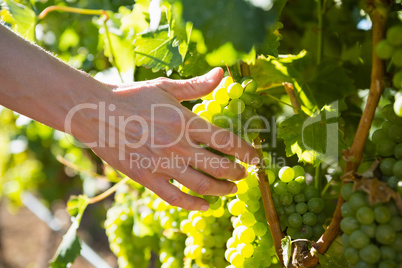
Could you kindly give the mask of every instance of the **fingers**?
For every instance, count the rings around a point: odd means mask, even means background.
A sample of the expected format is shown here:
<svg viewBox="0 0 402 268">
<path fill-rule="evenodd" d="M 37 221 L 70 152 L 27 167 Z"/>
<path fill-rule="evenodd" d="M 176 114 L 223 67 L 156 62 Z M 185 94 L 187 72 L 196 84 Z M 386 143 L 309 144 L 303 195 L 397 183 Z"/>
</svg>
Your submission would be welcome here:
<svg viewBox="0 0 402 268">
<path fill-rule="evenodd" d="M 204 174 L 192 168 L 187 166 L 180 173 L 176 175 L 175 180 L 176 180 L 191 190 L 201 195 L 211 195 L 222 196 L 230 194 L 237 192 L 237 188 L 235 184 L 231 182 L 224 180 L 215 179 Z"/>
<path fill-rule="evenodd" d="M 158 80 L 161 82 L 159 86 L 164 90 L 168 92 L 174 96 L 178 100 L 188 100 L 197 99 L 201 97 L 206 95 L 216 88 L 222 79 L 223 75 L 223 71 L 222 68 L 214 68 L 205 75 L 185 80 L 172 80 L 168 79 Z"/>
<path fill-rule="evenodd" d="M 214 149 L 226 154 L 234 156 L 243 162 L 250 164 L 256 164 L 259 162 L 258 158 L 258 154 L 254 147 L 242 139 L 232 132 L 228 130 L 221 128 L 209 123 L 201 118 L 193 121 L 190 127 L 190 137 L 196 141 L 204 144 Z"/>
<path fill-rule="evenodd" d="M 158 178 L 154 178 L 155 182 L 150 188 L 154 193 L 171 205 L 174 206 L 180 207 L 184 209 L 191 210 L 200 210 L 205 211 L 209 209 L 209 205 L 207 201 L 203 199 L 198 197 L 192 196 L 183 192 L 174 185 L 170 183 L 168 177 L 162 177 Z"/>
</svg>

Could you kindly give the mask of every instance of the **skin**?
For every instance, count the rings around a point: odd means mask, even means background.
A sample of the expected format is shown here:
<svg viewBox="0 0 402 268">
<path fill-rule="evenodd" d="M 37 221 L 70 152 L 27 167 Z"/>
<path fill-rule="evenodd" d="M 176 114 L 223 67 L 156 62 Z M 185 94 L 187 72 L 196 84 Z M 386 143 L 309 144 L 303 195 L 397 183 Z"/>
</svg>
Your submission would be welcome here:
<svg viewBox="0 0 402 268">
<path fill-rule="evenodd" d="M 223 69 L 215 68 L 205 75 L 186 80 L 172 80 L 165 78 L 128 84 L 111 85 L 97 81 L 85 73 L 70 67 L 42 49 L 18 36 L 0 24 L 0 104 L 6 107 L 58 130 L 71 134 L 78 140 L 90 147 L 99 157 L 115 168 L 154 192 L 170 204 L 190 210 L 208 210 L 208 204 L 205 200 L 185 193 L 168 181 L 174 179 L 193 191 L 203 195 L 224 195 L 236 192 L 237 188 L 232 181 L 244 178 L 247 173 L 244 167 L 204 149 L 199 144 L 205 144 L 224 153 L 232 155 L 247 163 L 257 163 L 257 154 L 253 147 L 230 132 L 219 128 L 205 121 L 180 104 L 184 100 L 198 99 L 212 91 L 219 83 L 223 76 Z M 172 160 L 165 166 L 158 164 L 159 159 L 179 159 L 177 163 Z M 140 165 L 145 158 L 150 165 Z M 164 107 L 151 108 L 163 103 Z M 219 180 L 214 178 L 222 178 L 227 180 Z"/>
</svg>

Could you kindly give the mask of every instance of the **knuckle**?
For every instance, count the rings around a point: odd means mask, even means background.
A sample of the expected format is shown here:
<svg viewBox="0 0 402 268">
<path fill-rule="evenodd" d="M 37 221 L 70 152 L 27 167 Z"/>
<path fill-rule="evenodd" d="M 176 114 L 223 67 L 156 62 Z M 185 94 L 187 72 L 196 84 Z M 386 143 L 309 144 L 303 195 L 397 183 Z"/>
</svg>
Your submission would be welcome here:
<svg viewBox="0 0 402 268">
<path fill-rule="evenodd" d="M 212 184 L 211 181 L 207 179 L 202 179 L 200 180 L 199 181 L 196 190 L 197 193 L 203 195 L 207 194 L 212 187 L 211 188 Z"/>
<path fill-rule="evenodd" d="M 171 205 L 172 206 L 180 206 L 183 202 L 183 196 L 184 198 L 183 194 L 176 194 L 172 195 L 169 195 L 171 196 L 167 197 L 165 201 Z"/>
<path fill-rule="evenodd" d="M 229 154 L 234 152 L 234 148 L 231 136 L 230 134 L 225 133 L 221 135 L 218 140 L 219 144 L 219 148 L 220 147 L 222 152 L 227 153 Z"/>
</svg>

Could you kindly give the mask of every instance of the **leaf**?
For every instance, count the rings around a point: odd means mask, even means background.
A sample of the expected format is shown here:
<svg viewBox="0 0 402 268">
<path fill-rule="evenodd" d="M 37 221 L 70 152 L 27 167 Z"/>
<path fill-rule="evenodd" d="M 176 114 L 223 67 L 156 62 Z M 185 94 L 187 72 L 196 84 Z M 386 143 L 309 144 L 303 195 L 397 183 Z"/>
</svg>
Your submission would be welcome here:
<svg viewBox="0 0 402 268">
<path fill-rule="evenodd" d="M 318 255 L 319 259 L 319 262 L 322 268 L 344 267 L 348 267 L 348 264 L 344 256 L 343 251 L 342 252 L 343 248 L 340 235 L 338 238 L 334 240 L 331 244 L 331 245 L 327 251 L 324 255 Z"/>
<path fill-rule="evenodd" d="M 12 0 L 5 0 L 4 3 L 6 7 L 9 11 L 15 22 L 13 29 L 17 32 L 23 37 L 31 41 L 34 41 L 35 36 L 36 16 L 35 12 L 30 8 L 26 6 L 16 2 Z"/>
<path fill-rule="evenodd" d="M 165 68 L 166 71 L 171 70 L 177 67 L 182 63 L 182 57 L 179 52 L 177 47 L 174 46 L 175 38 L 169 36 L 168 28 L 161 28 L 160 26 L 159 30 L 154 33 L 148 33 L 141 36 L 136 39 L 134 44 L 135 48 L 136 57 L 135 59 L 136 65 L 151 68 L 155 72 Z"/>
<path fill-rule="evenodd" d="M 69 267 L 73 263 L 75 259 L 80 253 L 81 249 L 81 245 L 78 237 L 77 236 L 77 229 L 79 228 L 82 217 L 84 212 L 89 202 L 88 196 L 81 195 L 79 196 L 72 196 L 68 202 L 67 209 L 70 214 L 73 215 L 72 222 L 71 226 L 67 232 L 63 237 L 63 239 L 58 248 L 54 256 L 50 265 L 53 268 L 60 268 Z"/>
<path fill-rule="evenodd" d="M 268 30 L 274 26 L 286 1 L 281 0 L 277 1 L 271 1 L 274 3 L 268 11 L 255 6 L 242 0 L 222 0 L 218 1 L 214 0 L 195 1 L 191 0 L 182 0 L 183 10 L 183 20 L 194 22 L 194 27 L 202 31 L 207 48 L 211 51 L 217 49 L 228 42 L 232 43 L 233 47 L 238 51 L 247 53 L 251 50 L 253 46 L 263 43 L 267 34 Z"/>
<path fill-rule="evenodd" d="M 181 75 L 185 77 L 191 76 L 195 76 L 204 74 L 208 71 L 210 70 L 210 66 L 208 64 L 205 59 L 205 55 L 198 52 L 196 48 L 196 44 L 192 42 L 191 42 L 188 48 L 188 51 L 185 58 L 181 68 L 180 71 L 181 71 Z"/>
<path fill-rule="evenodd" d="M 339 158 L 339 152 L 346 147 L 345 143 L 343 141 L 343 134 L 339 129 L 338 117 L 339 113 L 336 102 L 333 107 L 324 108 L 321 112 L 311 117 L 307 117 L 307 115 L 302 112 L 284 120 L 279 126 L 278 137 L 283 139 L 286 146 L 286 155 L 291 156 L 295 154 L 299 157 L 299 161 L 311 164 L 315 166 L 322 162 L 329 165 L 337 165 Z"/>
<path fill-rule="evenodd" d="M 285 236 L 281 241 L 281 245 L 283 258 L 284 266 L 287 267 L 288 267 L 288 264 L 291 259 L 292 255 L 292 244 L 291 237 L 289 236 Z"/>
</svg>

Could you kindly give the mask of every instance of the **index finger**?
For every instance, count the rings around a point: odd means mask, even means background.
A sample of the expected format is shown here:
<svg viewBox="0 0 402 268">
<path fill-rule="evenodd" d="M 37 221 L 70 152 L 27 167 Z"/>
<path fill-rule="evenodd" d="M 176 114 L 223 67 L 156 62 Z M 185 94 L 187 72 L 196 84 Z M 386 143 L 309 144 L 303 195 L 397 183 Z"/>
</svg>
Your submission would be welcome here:
<svg viewBox="0 0 402 268">
<path fill-rule="evenodd" d="M 188 132 L 190 137 L 197 142 L 202 143 L 214 149 L 226 154 L 231 155 L 237 158 L 243 162 L 250 164 L 255 164 L 259 163 L 259 159 L 258 154 L 255 148 L 250 144 L 242 139 L 234 133 L 228 130 L 221 128 L 210 123 L 195 114 L 190 120 Z"/>
</svg>

